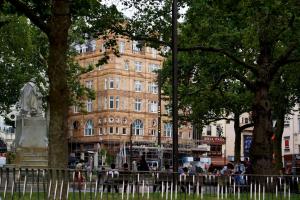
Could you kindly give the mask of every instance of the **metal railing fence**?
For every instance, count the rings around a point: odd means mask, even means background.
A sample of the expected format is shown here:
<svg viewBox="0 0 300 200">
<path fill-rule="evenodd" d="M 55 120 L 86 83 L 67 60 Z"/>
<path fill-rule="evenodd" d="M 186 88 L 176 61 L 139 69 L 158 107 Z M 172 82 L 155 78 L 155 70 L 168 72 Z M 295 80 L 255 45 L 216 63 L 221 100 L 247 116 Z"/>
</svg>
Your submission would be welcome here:
<svg viewBox="0 0 300 200">
<path fill-rule="evenodd" d="M 118 200 L 185 200 L 208 199 L 238 199 L 245 200 L 251 199 L 255 200 L 276 199 L 300 199 L 300 195 L 299 191 L 300 187 L 299 176 L 278 176 L 236 175 L 220 176 L 204 174 L 187 175 L 168 172 L 144 172 L 114 171 L 94 171 L 92 172 L 84 171 L 49 169 L 30 169 L 8 168 L 0 168 L 0 199 L 63 199 Z"/>
</svg>

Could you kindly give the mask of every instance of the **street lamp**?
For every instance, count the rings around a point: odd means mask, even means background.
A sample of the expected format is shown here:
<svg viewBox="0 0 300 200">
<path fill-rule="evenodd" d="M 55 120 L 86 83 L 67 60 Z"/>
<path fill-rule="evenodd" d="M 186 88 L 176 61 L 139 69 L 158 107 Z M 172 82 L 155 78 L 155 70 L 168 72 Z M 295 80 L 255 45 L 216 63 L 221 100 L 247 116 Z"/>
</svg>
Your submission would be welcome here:
<svg viewBox="0 0 300 200">
<path fill-rule="evenodd" d="M 177 0 L 173 0 L 172 7 L 172 111 L 173 119 L 172 117 L 173 125 L 173 138 L 172 136 L 173 142 L 173 172 L 178 172 L 178 115 L 177 98 L 178 78 L 178 68 L 177 55 L 178 51 L 177 42 L 177 17 L 178 15 Z"/>
</svg>

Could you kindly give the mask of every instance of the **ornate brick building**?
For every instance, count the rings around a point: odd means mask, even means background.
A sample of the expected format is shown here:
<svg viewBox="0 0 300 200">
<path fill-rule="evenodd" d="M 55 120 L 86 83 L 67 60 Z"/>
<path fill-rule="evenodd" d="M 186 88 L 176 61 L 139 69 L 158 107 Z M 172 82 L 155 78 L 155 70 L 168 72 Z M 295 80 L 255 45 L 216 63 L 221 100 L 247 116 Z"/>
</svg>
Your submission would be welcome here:
<svg viewBox="0 0 300 200">
<path fill-rule="evenodd" d="M 109 57 L 108 63 L 97 68 L 81 77 L 82 82 L 85 86 L 94 90 L 96 94 L 95 100 L 90 99 L 86 99 L 84 108 L 81 110 L 75 106 L 70 109 L 69 116 L 70 132 L 69 130 L 70 142 L 70 151 L 74 153 L 92 152 L 97 150 L 98 148 L 105 149 L 114 155 L 124 146 L 128 149 L 131 140 L 133 143 L 133 147 L 138 152 L 145 151 L 149 153 L 157 145 L 158 139 L 158 94 L 157 75 L 156 71 L 162 67 L 163 57 L 161 57 L 155 49 L 148 47 L 140 48 L 136 41 L 131 41 L 120 36 L 117 41 L 118 48 L 121 56 L 119 58 L 108 51 Z M 97 64 L 99 60 L 107 49 L 105 49 L 105 41 L 99 39 L 80 45 L 75 46 L 76 50 L 80 53 L 76 59 L 81 66 L 86 66 L 92 64 Z M 166 103 L 162 101 L 161 106 L 162 119 L 161 122 L 161 141 L 167 150 L 172 138 L 172 124 L 170 123 L 169 110 Z M 192 134 L 192 127 L 180 127 L 179 134 L 179 144 L 191 142 Z M 129 129 L 132 124 L 132 133 Z"/>
</svg>

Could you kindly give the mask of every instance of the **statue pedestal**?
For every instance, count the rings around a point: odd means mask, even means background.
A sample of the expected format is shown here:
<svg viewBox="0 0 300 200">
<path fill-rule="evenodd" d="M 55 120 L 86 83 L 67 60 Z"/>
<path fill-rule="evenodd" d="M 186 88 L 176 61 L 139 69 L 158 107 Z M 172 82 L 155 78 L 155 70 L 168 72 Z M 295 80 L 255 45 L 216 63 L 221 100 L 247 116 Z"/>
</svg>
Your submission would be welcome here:
<svg viewBox="0 0 300 200">
<path fill-rule="evenodd" d="M 15 164 L 19 167 L 34 168 L 44 168 L 48 166 L 48 147 L 47 130 L 47 126 L 46 119 L 42 117 L 26 117 L 18 116 L 16 122 L 16 137 L 15 141 L 16 147 L 16 160 Z"/>
</svg>

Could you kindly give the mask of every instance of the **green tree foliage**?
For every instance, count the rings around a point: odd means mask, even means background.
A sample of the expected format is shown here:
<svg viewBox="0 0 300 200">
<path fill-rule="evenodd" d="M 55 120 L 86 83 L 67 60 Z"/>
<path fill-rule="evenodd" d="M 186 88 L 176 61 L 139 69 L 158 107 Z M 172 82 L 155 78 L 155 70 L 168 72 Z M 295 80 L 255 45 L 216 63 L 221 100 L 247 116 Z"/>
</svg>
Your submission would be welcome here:
<svg viewBox="0 0 300 200">
<path fill-rule="evenodd" d="M 15 15 L 5 15 L 2 19 L 6 18 L 6 23 L 0 27 L 0 46 L 1 50 L 0 59 L 0 85 L 1 89 L 0 94 L 0 112 L 3 114 L 9 113 L 11 105 L 14 105 L 18 99 L 19 95 L 20 89 L 24 84 L 26 82 L 32 78 L 34 78 L 43 86 L 45 86 L 44 77 L 46 66 L 46 61 L 44 57 L 46 56 L 46 47 L 42 45 L 45 44 L 45 36 L 38 30 L 30 24 L 25 17 L 19 17 Z"/>
<path fill-rule="evenodd" d="M 297 66 L 299 61 L 299 24 L 300 20 L 299 15 L 299 2 L 292 0 L 287 1 L 275 0 L 233 0 L 214 1 L 206 0 L 188 0 L 179 2 L 187 4 L 187 10 L 184 21 L 179 27 L 179 51 L 194 54 L 205 57 L 204 61 L 200 60 L 199 64 L 210 69 L 213 74 L 220 74 L 223 80 L 231 79 L 240 81 L 254 97 L 252 103 L 252 117 L 254 125 L 253 136 L 253 143 L 251 151 L 251 157 L 253 164 L 255 173 L 260 173 L 267 174 L 276 173 L 272 161 L 272 155 L 273 151 L 271 139 L 273 134 L 272 119 L 272 100 L 270 97 L 270 88 L 280 71 L 291 65 Z M 145 16 L 151 19 L 156 10 L 160 9 L 165 6 L 171 7 L 164 3 L 154 4 L 157 1 L 153 0 L 153 4 L 152 9 L 148 12 L 150 17 L 145 14 L 141 14 L 137 16 Z M 165 24 L 161 23 L 161 28 L 156 30 L 159 39 L 165 38 L 164 36 L 165 32 L 160 29 L 169 29 L 169 23 Z M 224 67 L 219 71 L 213 70 L 218 68 L 220 64 Z M 166 37 L 165 43 L 168 43 L 170 37 Z M 155 31 L 150 34 L 155 36 Z M 137 7 L 138 1 L 134 1 Z M 158 19 L 164 19 L 163 15 Z M 151 26 L 152 21 L 147 23 Z M 143 8 L 142 4 L 139 8 Z"/>
<path fill-rule="evenodd" d="M 60 168 L 64 168 L 67 164 L 68 152 L 67 129 L 68 131 L 67 120 L 67 115 L 70 102 L 70 86 L 77 80 L 70 80 L 69 78 L 71 74 L 76 74 L 79 70 L 70 70 L 72 61 L 69 58 L 70 32 L 75 31 L 76 33 L 76 27 L 73 29 L 70 28 L 73 23 L 75 25 L 79 20 L 88 27 L 87 21 L 96 16 L 101 19 L 105 19 L 107 21 L 112 18 L 105 16 L 110 14 L 109 9 L 96 0 L 76 0 L 72 1 L 64 0 L 42 1 L 33 0 L 29 1 L 13 0 L 9 0 L 5 1 L 1 1 L 1 9 L 11 13 L 15 13 L 26 16 L 37 28 L 47 36 L 48 42 L 48 47 L 47 68 L 46 72 L 49 82 L 49 96 L 48 100 L 50 108 L 49 144 L 49 167 Z M 85 27 L 79 27 L 83 29 Z"/>
</svg>

